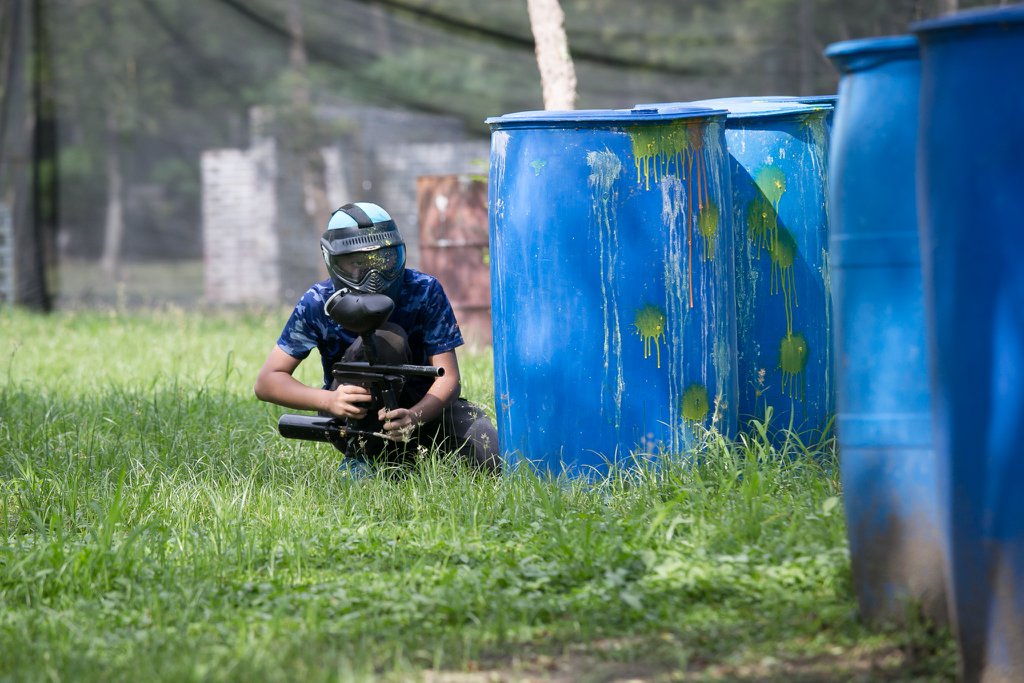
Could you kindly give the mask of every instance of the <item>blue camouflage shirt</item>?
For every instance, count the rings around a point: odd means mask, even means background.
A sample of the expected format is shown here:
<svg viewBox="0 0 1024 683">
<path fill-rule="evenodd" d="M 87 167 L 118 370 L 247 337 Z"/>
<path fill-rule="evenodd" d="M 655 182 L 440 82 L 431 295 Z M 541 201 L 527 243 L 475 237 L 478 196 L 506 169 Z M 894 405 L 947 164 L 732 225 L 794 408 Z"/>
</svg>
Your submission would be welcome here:
<svg viewBox="0 0 1024 683">
<path fill-rule="evenodd" d="M 406 267 L 394 310 L 388 321 L 402 327 L 408 336 L 412 364 L 426 365 L 429 357 L 453 350 L 464 343 L 450 303 L 437 278 Z M 276 343 L 281 349 L 294 358 L 305 359 L 314 347 L 319 350 L 324 371 L 324 388 L 329 388 L 332 382 L 332 368 L 358 336 L 342 328 L 324 312 L 324 303 L 336 290 L 329 279 L 315 284 L 301 297 Z"/>
</svg>

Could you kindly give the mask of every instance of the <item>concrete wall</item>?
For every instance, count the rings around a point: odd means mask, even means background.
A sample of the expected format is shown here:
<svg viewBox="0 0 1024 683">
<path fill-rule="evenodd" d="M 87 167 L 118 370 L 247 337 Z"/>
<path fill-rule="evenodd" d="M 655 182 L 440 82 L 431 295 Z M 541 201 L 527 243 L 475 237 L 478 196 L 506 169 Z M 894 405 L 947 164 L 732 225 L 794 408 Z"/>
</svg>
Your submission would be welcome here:
<svg viewBox="0 0 1024 683">
<path fill-rule="evenodd" d="M 330 216 L 324 216 L 320 225 L 310 225 L 304 210 L 300 165 L 267 135 L 263 126 L 256 125 L 253 145 L 247 150 L 213 150 L 202 154 L 202 212 L 206 302 L 213 304 L 293 304 L 311 282 L 321 278 L 318 239 Z M 486 138 L 467 136 L 458 121 L 450 118 L 375 108 L 350 108 L 328 109 L 321 115 L 335 117 L 340 131 L 335 143 L 322 149 L 325 163 L 327 196 L 334 208 L 353 201 L 370 201 L 382 205 L 393 215 L 408 244 L 408 266 L 418 268 L 420 259 L 416 178 L 425 175 L 468 174 L 486 176 L 490 145 Z"/>
<path fill-rule="evenodd" d="M 272 142 L 264 142 L 247 150 L 213 150 L 203 153 L 201 161 L 204 274 L 205 299 L 211 304 L 263 304 L 277 301 L 280 295 L 279 241 L 275 231 L 277 212 L 275 182 L 278 175 L 275 150 Z"/>
</svg>

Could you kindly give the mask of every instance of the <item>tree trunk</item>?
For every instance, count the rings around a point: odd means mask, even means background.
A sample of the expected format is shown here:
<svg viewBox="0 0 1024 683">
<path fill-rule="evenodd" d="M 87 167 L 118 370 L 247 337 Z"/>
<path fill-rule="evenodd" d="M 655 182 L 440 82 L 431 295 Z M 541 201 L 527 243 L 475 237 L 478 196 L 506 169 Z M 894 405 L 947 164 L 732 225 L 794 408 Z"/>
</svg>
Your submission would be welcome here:
<svg viewBox="0 0 1024 683">
<path fill-rule="evenodd" d="M 115 276 L 120 269 L 124 229 L 123 178 L 120 156 L 121 136 L 114 121 L 113 115 L 109 115 L 107 121 L 107 142 L 104 146 L 105 152 L 105 166 L 107 181 L 107 198 L 104 233 L 104 242 L 101 263 L 102 271 L 109 276 Z"/>
<path fill-rule="evenodd" d="M 815 89 L 814 68 L 818 55 L 818 51 L 815 46 L 814 25 L 814 0 L 800 0 L 798 8 L 799 42 L 799 81 L 798 90 L 800 95 L 813 95 Z"/>
<path fill-rule="evenodd" d="M 946 14 L 956 12 L 958 9 L 958 0 L 939 0 L 939 7 L 938 7 L 940 14 Z"/>
<path fill-rule="evenodd" d="M 22 0 L 13 0 L 2 15 L 4 20 L 2 25 L 6 30 L 6 34 L 2 38 L 0 45 L 4 46 L 3 56 L 0 62 L 0 75 L 3 79 L 3 85 L 0 89 L 0 162 L 6 162 L 7 158 L 4 153 L 7 136 L 8 119 L 12 116 L 14 98 L 17 91 L 20 62 L 22 55 L 21 39 L 23 28 L 21 18 Z"/>
<path fill-rule="evenodd" d="M 33 222 L 36 234 L 37 249 L 35 265 L 42 290 L 42 309 L 52 311 L 57 269 L 56 239 L 59 221 L 59 170 L 58 123 L 53 80 L 53 64 L 46 11 L 43 0 L 33 0 L 33 31 L 35 44 L 33 66 L 33 108 L 35 115 L 33 135 Z"/>
<path fill-rule="evenodd" d="M 296 76 L 297 84 L 293 90 L 294 104 L 301 107 L 309 107 L 311 98 L 310 90 L 306 75 L 308 62 L 304 42 L 304 35 L 303 16 L 301 0 L 289 0 L 287 17 L 290 40 L 289 55 L 289 63 Z"/>
<path fill-rule="evenodd" d="M 527 4 L 531 27 L 535 42 L 535 50 L 541 79 L 544 108 L 550 110 L 571 110 L 575 108 L 577 80 L 569 48 L 564 25 L 565 17 L 558 0 L 528 0 Z"/>
<path fill-rule="evenodd" d="M 289 60 L 294 80 L 292 95 L 296 115 L 292 122 L 301 129 L 294 132 L 294 140 L 298 142 L 296 151 L 302 159 L 302 181 L 305 212 L 308 224 L 313 234 L 318 238 L 326 226 L 332 209 L 327 197 L 325 162 L 319 146 L 320 136 L 317 129 L 318 125 L 313 111 L 311 89 L 308 74 L 308 63 L 305 46 L 301 0 L 288 0 L 288 23 L 290 38 Z M 320 264 L 321 276 L 326 277 L 326 268 Z"/>
<path fill-rule="evenodd" d="M 5 143 L 1 169 L 7 177 L 5 197 L 11 201 L 12 226 L 11 245 L 14 302 L 31 309 L 47 312 L 52 310 L 53 301 L 49 273 L 52 262 L 52 221 L 57 207 L 52 193 L 56 187 L 46 173 L 44 162 L 53 163 L 56 124 L 51 100 L 52 92 L 49 81 L 51 64 L 42 0 L 21 1 L 15 0 L 8 18 L 11 40 L 7 62 L 11 77 L 3 87 L 4 109 L 0 114 L 5 118 L 13 112 L 23 119 L 22 135 L 9 153 Z M 25 83 L 24 74 L 30 74 L 31 82 Z M 25 59 L 30 59 L 30 69 L 25 69 Z M 10 106 L 19 100 L 21 106 Z"/>
</svg>

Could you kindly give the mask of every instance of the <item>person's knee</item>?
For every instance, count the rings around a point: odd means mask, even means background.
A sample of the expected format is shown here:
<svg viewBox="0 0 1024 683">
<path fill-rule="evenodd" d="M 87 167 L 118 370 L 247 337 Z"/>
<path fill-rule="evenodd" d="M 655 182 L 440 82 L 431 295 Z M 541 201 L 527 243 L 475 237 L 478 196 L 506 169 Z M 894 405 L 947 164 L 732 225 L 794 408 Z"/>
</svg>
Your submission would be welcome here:
<svg viewBox="0 0 1024 683">
<path fill-rule="evenodd" d="M 490 418 L 482 414 L 470 423 L 464 434 L 464 442 L 472 456 L 473 464 L 479 468 L 490 473 L 500 474 L 502 464 L 498 444 L 497 430 Z"/>
<path fill-rule="evenodd" d="M 493 422 L 481 408 L 463 399 L 458 399 L 447 407 L 438 419 L 422 428 L 427 447 L 438 449 L 478 470 L 497 474 L 501 473 L 501 460 L 499 454 L 497 432 Z"/>
</svg>

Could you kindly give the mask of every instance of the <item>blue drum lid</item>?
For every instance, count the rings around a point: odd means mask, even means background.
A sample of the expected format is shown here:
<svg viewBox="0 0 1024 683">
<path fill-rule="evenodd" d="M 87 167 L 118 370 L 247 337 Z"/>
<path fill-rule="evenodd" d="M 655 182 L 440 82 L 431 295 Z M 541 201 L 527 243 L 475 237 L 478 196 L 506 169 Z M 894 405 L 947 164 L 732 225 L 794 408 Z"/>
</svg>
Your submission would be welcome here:
<svg viewBox="0 0 1024 683">
<path fill-rule="evenodd" d="M 693 118 L 705 118 L 726 115 L 725 111 L 702 106 L 682 106 L 675 103 L 670 108 L 659 105 L 638 105 L 631 109 L 606 109 L 555 111 L 541 110 L 512 113 L 497 117 L 486 118 L 485 123 L 494 128 L 520 127 L 524 128 L 535 127 L 545 128 L 552 127 L 566 127 L 626 125 L 652 121 L 666 121 Z"/>
<path fill-rule="evenodd" d="M 845 74 L 872 69 L 883 64 L 902 59 L 915 60 L 919 58 L 918 40 L 912 35 L 900 35 L 872 38 L 858 39 L 839 42 L 829 45 L 824 53 L 835 65 L 840 72 Z"/>
<path fill-rule="evenodd" d="M 830 106 L 834 107 L 838 99 L 837 95 L 791 96 L 771 95 L 751 97 L 749 99 L 753 101 L 774 102 L 794 102 L 800 104 L 805 104 Z"/>
<path fill-rule="evenodd" d="M 994 7 L 981 8 L 953 13 L 945 16 L 915 23 L 910 26 L 911 31 L 919 34 L 959 31 L 984 28 L 998 29 L 1014 25 L 1024 24 L 1024 3 L 1006 7 Z"/>
<path fill-rule="evenodd" d="M 729 120 L 775 117 L 800 116 L 815 112 L 829 112 L 832 108 L 831 104 L 803 102 L 789 99 L 769 97 L 763 99 L 752 97 L 731 97 L 702 100 L 691 103 L 693 105 L 721 108 L 727 111 Z"/>
</svg>

